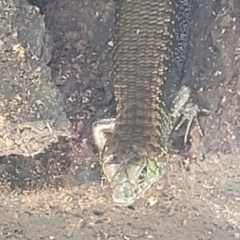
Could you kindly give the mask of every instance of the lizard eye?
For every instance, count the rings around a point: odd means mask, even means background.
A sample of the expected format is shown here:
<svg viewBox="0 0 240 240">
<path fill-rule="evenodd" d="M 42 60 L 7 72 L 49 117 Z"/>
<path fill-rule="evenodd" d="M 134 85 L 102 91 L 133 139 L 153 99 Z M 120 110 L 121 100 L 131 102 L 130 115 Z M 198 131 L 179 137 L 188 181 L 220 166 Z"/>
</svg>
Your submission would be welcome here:
<svg viewBox="0 0 240 240">
<path fill-rule="evenodd" d="M 142 181 L 146 178 L 147 174 L 147 167 L 144 167 L 141 172 L 139 176 L 139 181 Z"/>
</svg>

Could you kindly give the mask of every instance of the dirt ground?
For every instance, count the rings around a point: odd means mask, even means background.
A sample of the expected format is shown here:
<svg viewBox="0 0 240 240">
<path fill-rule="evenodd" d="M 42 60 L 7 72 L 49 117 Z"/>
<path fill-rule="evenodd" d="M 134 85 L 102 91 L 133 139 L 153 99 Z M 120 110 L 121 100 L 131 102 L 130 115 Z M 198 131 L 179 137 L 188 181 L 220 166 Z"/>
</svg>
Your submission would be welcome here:
<svg viewBox="0 0 240 240">
<path fill-rule="evenodd" d="M 109 0 L 28 0 L 40 7 L 41 13 L 45 15 L 45 22 L 54 43 L 52 57 L 48 65 L 52 68 L 52 79 L 64 98 L 66 115 L 73 125 L 74 133 L 71 140 L 62 138 L 43 153 L 31 158 L 16 156 L 0 158 L 1 181 L 0 210 L 0 239 L 16 239 L 33 240 L 48 239 L 52 240 L 77 239 L 94 239 L 131 240 L 135 239 L 190 240 L 227 240 L 240 239 L 240 164 L 239 149 L 240 137 L 239 133 L 240 123 L 240 80 L 239 76 L 240 62 L 240 4 L 238 0 L 195 0 L 191 34 L 191 42 L 185 74 L 184 82 L 196 90 L 200 106 L 205 107 L 211 112 L 207 115 L 200 116 L 200 123 L 204 131 L 204 138 L 200 139 L 195 128 L 191 133 L 193 141 L 189 152 L 196 156 L 196 160 L 190 160 L 185 156 L 173 152 L 169 160 L 169 166 L 166 175 L 147 192 L 134 206 L 127 208 L 117 208 L 112 205 L 108 192 L 101 188 L 99 167 L 97 154 L 92 142 L 91 131 L 91 124 L 95 119 L 114 114 L 114 102 L 112 98 L 109 74 L 111 67 L 111 40 L 114 29 L 114 2 Z"/>
</svg>

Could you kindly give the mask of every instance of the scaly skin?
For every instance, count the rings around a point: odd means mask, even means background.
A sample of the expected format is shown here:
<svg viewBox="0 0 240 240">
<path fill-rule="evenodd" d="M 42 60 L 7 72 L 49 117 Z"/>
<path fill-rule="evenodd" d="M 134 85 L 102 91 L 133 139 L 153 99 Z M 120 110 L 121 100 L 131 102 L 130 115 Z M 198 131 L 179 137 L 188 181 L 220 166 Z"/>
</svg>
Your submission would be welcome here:
<svg viewBox="0 0 240 240">
<path fill-rule="evenodd" d="M 166 168 L 168 155 L 168 143 L 169 137 L 180 117 L 184 115 L 192 122 L 193 116 L 197 115 L 197 107 L 191 100 L 191 92 L 185 85 L 178 91 L 187 51 L 188 33 L 188 26 L 190 18 L 191 0 L 131 0 L 117 0 L 116 19 L 116 31 L 114 40 L 113 63 L 112 79 L 114 83 L 114 93 L 117 105 L 116 119 L 100 120 L 94 123 L 93 130 L 94 138 L 101 154 L 102 170 L 112 192 L 113 202 L 119 206 L 129 206 L 144 193 L 158 178 L 162 176 Z M 106 132 L 111 132 L 110 136 L 105 136 Z"/>
</svg>

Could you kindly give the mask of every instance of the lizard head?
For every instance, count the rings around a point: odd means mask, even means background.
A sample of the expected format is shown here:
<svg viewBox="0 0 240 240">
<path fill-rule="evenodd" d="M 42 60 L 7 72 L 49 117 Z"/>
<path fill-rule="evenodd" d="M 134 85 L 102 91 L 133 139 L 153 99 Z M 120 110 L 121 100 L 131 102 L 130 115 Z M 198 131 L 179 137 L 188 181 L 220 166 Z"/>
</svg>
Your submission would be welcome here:
<svg viewBox="0 0 240 240">
<path fill-rule="evenodd" d="M 137 146 L 128 146 L 113 148 L 104 147 L 102 154 L 102 170 L 104 174 L 112 193 L 112 198 L 115 205 L 124 207 L 133 204 L 134 201 L 142 196 L 145 191 L 160 177 L 161 177 L 165 169 L 166 163 L 166 154 L 163 152 L 159 155 L 151 153 L 147 150 L 148 146 L 135 147 Z"/>
</svg>

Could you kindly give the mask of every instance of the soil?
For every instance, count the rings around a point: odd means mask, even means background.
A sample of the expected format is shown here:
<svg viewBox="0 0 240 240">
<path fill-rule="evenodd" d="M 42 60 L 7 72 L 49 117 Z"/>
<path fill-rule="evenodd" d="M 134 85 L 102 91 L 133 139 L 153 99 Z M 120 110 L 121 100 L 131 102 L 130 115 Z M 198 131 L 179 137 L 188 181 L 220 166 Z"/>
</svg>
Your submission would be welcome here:
<svg viewBox="0 0 240 240">
<path fill-rule="evenodd" d="M 97 153 L 92 141 L 91 124 L 95 119 L 114 115 L 115 106 L 111 91 L 112 87 L 109 75 L 111 67 L 111 41 L 114 30 L 114 2 L 109 0 L 38 0 L 29 0 L 29 4 L 35 4 L 40 7 L 40 11 L 45 17 L 45 24 L 54 42 L 51 61 L 47 64 L 52 70 L 52 80 L 62 94 L 64 101 L 64 109 L 74 132 L 72 139 L 60 138 L 58 143 L 54 143 L 43 153 L 31 158 L 16 156 L 0 157 L 1 176 L 0 215 L 0 239 L 22 239 L 27 240 L 54 239 L 58 240 L 71 239 L 100 239 L 125 240 L 142 239 L 181 240 L 192 239 L 227 240 L 240 239 L 240 159 L 239 155 L 240 83 L 239 73 L 240 65 L 240 5 L 238 0 L 194 0 L 194 14 L 191 31 L 191 42 L 183 82 L 194 88 L 200 106 L 209 110 L 209 114 L 202 114 L 199 118 L 204 134 L 203 138 L 199 138 L 196 126 L 191 132 L 192 142 L 188 154 L 171 153 L 167 173 L 144 196 L 132 206 L 127 208 L 118 208 L 112 205 L 108 191 L 102 188 L 100 182 L 100 173 Z"/>
</svg>

